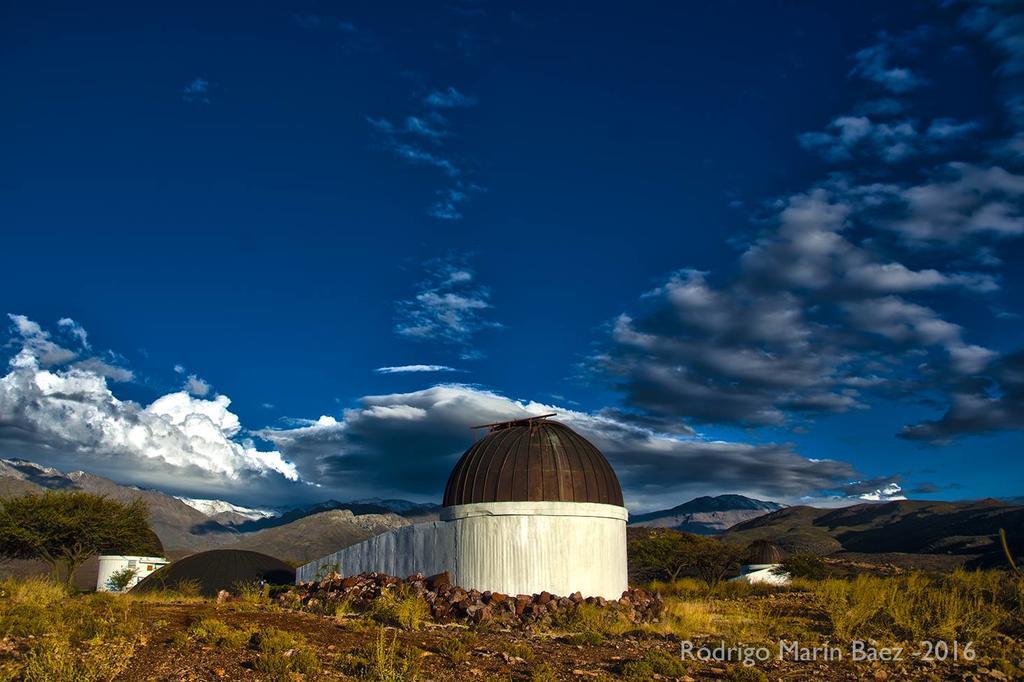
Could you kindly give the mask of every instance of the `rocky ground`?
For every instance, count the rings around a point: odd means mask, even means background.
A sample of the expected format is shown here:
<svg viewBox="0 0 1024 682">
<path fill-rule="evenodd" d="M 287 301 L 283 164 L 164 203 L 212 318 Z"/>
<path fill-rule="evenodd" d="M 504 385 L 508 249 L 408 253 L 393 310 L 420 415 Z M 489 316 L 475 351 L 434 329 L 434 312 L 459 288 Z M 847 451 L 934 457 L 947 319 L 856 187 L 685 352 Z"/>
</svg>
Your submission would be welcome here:
<svg viewBox="0 0 1024 682">
<path fill-rule="evenodd" d="M 381 631 L 358 618 L 341 619 L 281 609 L 237 610 L 228 604 L 144 604 L 147 619 L 153 626 L 144 645 L 137 649 L 127 669 L 116 679 L 130 681 L 169 680 L 247 680 L 270 679 L 253 670 L 257 654 L 248 647 L 184 643 L 176 636 L 201 618 L 215 618 L 232 627 L 243 629 L 270 626 L 301 634 L 321 657 L 323 668 L 319 679 L 360 679 L 361 673 L 352 666 L 374 644 Z M 441 625 L 427 624 L 420 631 L 384 630 L 397 638 L 398 645 L 413 651 L 420 680 L 593 680 L 630 678 L 629 662 L 640 661 L 655 651 L 678 658 L 680 645 L 676 638 L 627 634 L 591 644 L 573 642 L 570 635 L 519 630 L 475 630 L 472 645 L 463 660 L 455 661 L 444 652 L 446 640 L 463 637 L 470 629 L 458 624 Z M 650 679 L 713 680 L 947 680 L 994 680 L 1011 679 L 985 658 L 969 662 L 927 662 L 906 654 L 903 661 L 853 663 L 849 661 L 772 661 L 757 664 L 752 670 L 740 665 L 692 662 L 679 676 L 653 674 Z M 697 642 L 715 646 L 719 642 L 700 638 Z M 804 609 L 805 603 L 792 603 L 791 608 Z M 800 595 L 784 595 L 799 600 Z"/>
<path fill-rule="evenodd" d="M 0 681 L 52 682 L 242 680 L 297 682 L 312 680 L 498 680 L 544 682 L 555 680 L 741 680 L 1024 680 L 1024 584 L 1004 574 L 958 574 L 861 577 L 854 581 L 804 581 L 787 589 L 723 582 L 712 588 L 691 579 L 630 590 L 619 601 L 542 594 L 509 596 L 461 589 L 440 576 L 399 579 L 383 575 L 331 576 L 313 584 L 273 589 L 254 584 L 212 599 L 186 595 L 182 590 L 139 595 L 75 594 L 64 586 L 42 580 L 0 582 Z M 924 644 L 893 644 L 927 638 L 950 641 L 930 652 Z M 862 637 L 861 660 L 855 660 L 856 640 Z M 889 644 L 885 647 L 863 633 L 870 633 Z"/>
</svg>

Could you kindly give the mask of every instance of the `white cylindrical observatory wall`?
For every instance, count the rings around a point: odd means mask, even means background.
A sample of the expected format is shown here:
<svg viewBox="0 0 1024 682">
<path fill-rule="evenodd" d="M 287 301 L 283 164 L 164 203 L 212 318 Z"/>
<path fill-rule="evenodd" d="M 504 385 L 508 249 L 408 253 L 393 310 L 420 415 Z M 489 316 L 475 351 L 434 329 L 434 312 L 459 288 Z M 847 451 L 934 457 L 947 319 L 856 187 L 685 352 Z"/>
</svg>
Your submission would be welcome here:
<svg viewBox="0 0 1024 682">
<path fill-rule="evenodd" d="M 500 592 L 511 595 L 547 592 L 564 597 L 577 591 L 584 595 L 618 599 L 627 588 L 626 545 L 626 508 L 606 504 L 559 502 L 488 502 L 453 506 L 442 509 L 440 521 L 398 528 L 299 567 L 296 581 L 313 581 L 321 571 L 335 569 L 344 575 L 375 571 L 403 577 L 414 573 L 433 574 L 448 570 L 454 583 L 466 589 Z"/>
<path fill-rule="evenodd" d="M 455 582 L 461 586 L 510 594 L 533 594 L 546 591 L 563 597 L 578 591 L 584 595 L 618 599 L 628 587 L 626 556 L 626 522 L 628 514 L 625 508 L 607 504 L 559 502 L 489 502 L 453 506 L 442 510 L 442 518 L 455 525 Z"/>
</svg>

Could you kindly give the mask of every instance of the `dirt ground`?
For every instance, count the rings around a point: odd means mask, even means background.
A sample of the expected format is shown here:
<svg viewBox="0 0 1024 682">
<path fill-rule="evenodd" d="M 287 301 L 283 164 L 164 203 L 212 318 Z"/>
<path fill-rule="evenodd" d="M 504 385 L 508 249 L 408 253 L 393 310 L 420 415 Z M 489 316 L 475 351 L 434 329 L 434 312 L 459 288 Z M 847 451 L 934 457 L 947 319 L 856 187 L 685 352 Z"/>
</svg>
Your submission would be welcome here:
<svg viewBox="0 0 1024 682">
<path fill-rule="evenodd" d="M 179 636 L 199 618 L 211 617 L 238 628 L 272 626 L 302 635 L 320 655 L 324 672 L 316 679 L 335 680 L 357 679 L 346 662 L 377 640 L 379 628 L 354 619 L 350 622 L 322 616 L 279 609 L 238 610 L 230 605 L 207 603 L 139 603 L 150 628 L 145 644 L 137 649 L 127 669 L 116 679 L 134 682 L 164 680 L 264 680 L 253 668 L 255 653 L 246 647 L 204 646 Z M 463 626 L 428 625 L 416 632 L 390 630 L 402 645 L 416 648 L 420 680 L 586 680 L 623 679 L 623 666 L 655 650 L 679 657 L 681 643 L 674 637 L 631 635 L 609 638 L 598 644 L 573 644 L 563 636 L 512 631 L 477 631 L 473 647 L 464 661 L 455 663 L 437 650 L 444 640 L 467 632 Z M 778 661 L 773 647 L 771 660 L 754 666 L 763 676 L 738 664 L 692 661 L 683 677 L 655 676 L 651 679 L 734 680 L 978 680 L 1009 679 L 1002 673 L 985 665 L 990 661 L 982 656 L 971 662 L 928 661 L 904 651 L 901 661 L 852 663 L 849 650 L 844 648 L 842 661 Z M 528 658 L 507 653 L 518 645 Z M 694 646 L 718 646 L 718 641 L 694 642 Z M 793 603 L 793 610 L 806 610 L 806 603 Z"/>
</svg>

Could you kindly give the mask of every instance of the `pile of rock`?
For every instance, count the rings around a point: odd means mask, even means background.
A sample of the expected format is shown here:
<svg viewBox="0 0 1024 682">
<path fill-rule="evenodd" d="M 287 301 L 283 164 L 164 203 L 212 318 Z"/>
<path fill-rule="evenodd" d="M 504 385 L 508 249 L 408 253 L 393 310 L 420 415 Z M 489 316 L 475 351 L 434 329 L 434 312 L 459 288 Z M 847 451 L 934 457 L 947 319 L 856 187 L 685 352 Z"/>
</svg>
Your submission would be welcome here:
<svg viewBox="0 0 1024 682">
<path fill-rule="evenodd" d="M 466 590 L 452 584 L 448 572 L 429 577 L 419 574 L 403 579 L 379 573 L 366 573 L 345 577 L 335 574 L 318 581 L 302 584 L 278 597 L 279 603 L 315 611 L 327 610 L 330 605 L 343 603 L 356 612 L 368 611 L 385 590 L 391 590 L 423 599 L 429 608 L 432 619 L 439 623 L 454 622 L 478 623 L 489 621 L 513 627 L 525 627 L 550 624 L 567 619 L 583 604 L 599 607 L 635 623 L 657 620 L 662 610 L 661 596 L 638 589 L 628 589 L 619 600 L 610 600 L 599 597 L 584 597 L 578 592 L 568 596 L 558 597 L 547 592 L 531 595 L 508 595 L 488 591 Z"/>
</svg>

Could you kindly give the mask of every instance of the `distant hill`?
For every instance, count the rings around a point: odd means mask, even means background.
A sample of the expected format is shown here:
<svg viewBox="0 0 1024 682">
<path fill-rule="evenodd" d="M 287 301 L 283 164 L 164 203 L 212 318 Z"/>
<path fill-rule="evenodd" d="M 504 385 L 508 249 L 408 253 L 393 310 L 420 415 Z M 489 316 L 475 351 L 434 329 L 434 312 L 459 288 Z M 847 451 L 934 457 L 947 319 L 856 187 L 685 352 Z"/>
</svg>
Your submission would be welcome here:
<svg viewBox="0 0 1024 682">
<path fill-rule="evenodd" d="M 243 519 L 232 525 L 236 531 L 247 533 L 289 524 L 309 516 L 337 510 L 348 511 L 355 515 L 381 515 L 392 514 L 416 521 L 433 520 L 437 518 L 440 506 L 435 504 L 410 502 L 406 500 L 373 498 L 369 499 L 344 502 L 332 499 L 310 505 L 279 509 L 276 516 Z"/>
<path fill-rule="evenodd" d="M 397 503 L 408 513 L 418 511 L 426 514 L 434 506 L 401 501 L 383 500 L 379 502 L 352 504 L 350 509 L 337 509 L 345 504 L 334 501 L 286 512 L 280 516 L 252 520 L 251 513 L 263 513 L 216 500 L 189 500 L 189 504 L 175 497 L 156 491 L 118 484 L 109 479 L 80 471 L 67 473 L 20 459 L 0 459 L 0 496 L 15 496 L 50 490 L 81 490 L 124 501 L 140 498 L 149 505 L 151 526 L 161 541 L 168 556 L 175 558 L 208 549 L 229 547 L 250 548 L 287 560 L 304 561 L 324 555 L 391 529 L 410 524 L 409 520 L 389 511 L 386 504 Z M 33 563 L 18 567 L 19 571 L 37 572 L 40 568 Z"/>
<path fill-rule="evenodd" d="M 722 535 L 725 541 L 746 544 L 759 539 L 770 540 L 790 552 L 808 552 L 822 555 L 843 552 L 866 554 L 898 553 L 944 555 L 960 555 L 979 564 L 999 564 L 1004 562 L 998 538 L 999 528 L 1005 529 L 1012 551 L 1018 555 L 1024 554 L 1024 507 L 989 499 L 972 502 L 896 501 L 879 504 L 863 504 L 836 509 L 822 509 L 800 506 L 786 508 L 734 526 Z"/>
<path fill-rule="evenodd" d="M 739 523 L 751 520 L 784 508 L 784 505 L 774 502 L 758 500 L 735 494 L 726 494 L 713 497 L 709 496 L 699 497 L 669 509 L 631 516 L 630 525 L 635 527 L 668 528 L 697 534 L 710 535 L 718 534 Z"/>
<path fill-rule="evenodd" d="M 232 548 L 252 549 L 281 559 L 298 563 L 305 563 L 398 527 L 410 525 L 411 521 L 393 514 L 366 514 L 356 515 L 350 510 L 331 510 L 310 515 L 284 525 L 244 534 Z"/>
<path fill-rule="evenodd" d="M 177 550 L 199 551 L 235 541 L 237 533 L 229 527 L 217 522 L 176 498 L 156 491 L 121 485 L 111 480 L 82 471 L 66 473 L 21 459 L 0 459 L 0 494 L 24 494 L 48 489 L 55 490 L 73 489 L 107 496 L 118 501 L 129 501 L 136 498 L 142 498 L 150 507 L 150 524 L 168 552 Z"/>
</svg>

